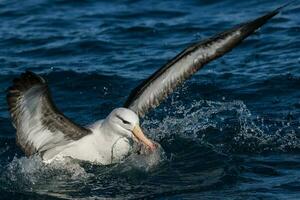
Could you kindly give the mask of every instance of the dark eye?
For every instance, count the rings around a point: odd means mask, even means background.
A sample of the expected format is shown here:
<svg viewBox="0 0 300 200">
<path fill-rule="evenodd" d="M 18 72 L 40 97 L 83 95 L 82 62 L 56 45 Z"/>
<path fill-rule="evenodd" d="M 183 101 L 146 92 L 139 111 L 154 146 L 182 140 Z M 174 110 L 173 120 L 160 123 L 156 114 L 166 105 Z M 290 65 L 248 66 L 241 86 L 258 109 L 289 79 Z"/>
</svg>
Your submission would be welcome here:
<svg viewBox="0 0 300 200">
<path fill-rule="evenodd" d="M 130 124 L 130 122 L 125 120 L 119 116 L 117 115 L 118 118 L 125 124 Z"/>
<path fill-rule="evenodd" d="M 129 124 L 131 123 L 125 120 L 123 120 L 121 121 L 125 124 Z"/>
</svg>

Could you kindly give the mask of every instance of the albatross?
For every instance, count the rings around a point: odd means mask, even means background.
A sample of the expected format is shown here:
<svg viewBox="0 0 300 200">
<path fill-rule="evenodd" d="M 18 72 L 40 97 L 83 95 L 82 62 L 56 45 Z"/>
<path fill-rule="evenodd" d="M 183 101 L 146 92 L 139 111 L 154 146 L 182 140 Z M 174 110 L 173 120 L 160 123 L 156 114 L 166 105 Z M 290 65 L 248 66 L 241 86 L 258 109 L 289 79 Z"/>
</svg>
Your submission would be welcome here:
<svg viewBox="0 0 300 200">
<path fill-rule="evenodd" d="M 157 148 L 157 144 L 146 136 L 143 132 L 140 126 L 139 119 L 143 117 L 152 109 L 158 106 L 177 87 L 200 69 L 206 64 L 220 57 L 230 51 L 250 35 L 252 34 L 270 19 L 279 13 L 282 7 L 281 7 L 251 21 L 238 25 L 203 41 L 198 42 L 188 47 L 159 69 L 134 89 L 129 96 L 123 107 L 114 109 L 106 118 L 84 127 L 74 122 L 62 113 L 55 105 L 52 99 L 46 80 L 42 77 L 30 71 L 26 71 L 13 80 L 13 85 L 7 89 L 7 99 L 9 110 L 13 124 L 16 129 L 16 141 L 18 146 L 25 152 L 26 156 L 39 155 L 45 162 L 50 161 L 60 157 L 64 158 L 69 157 L 80 160 L 98 163 L 105 165 L 120 162 L 131 153 L 137 151 L 142 148 L 134 148 L 134 146 L 143 147 L 151 152 Z"/>
</svg>

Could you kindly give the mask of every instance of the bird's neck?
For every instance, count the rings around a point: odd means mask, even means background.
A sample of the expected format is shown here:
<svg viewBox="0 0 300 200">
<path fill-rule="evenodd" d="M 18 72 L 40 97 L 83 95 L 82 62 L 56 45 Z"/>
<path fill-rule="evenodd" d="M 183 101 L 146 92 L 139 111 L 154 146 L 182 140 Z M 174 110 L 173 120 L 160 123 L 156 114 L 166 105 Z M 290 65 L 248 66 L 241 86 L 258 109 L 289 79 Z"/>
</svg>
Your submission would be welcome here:
<svg viewBox="0 0 300 200">
<path fill-rule="evenodd" d="M 97 129 L 100 130 L 99 133 L 106 141 L 114 143 L 117 140 L 122 137 L 109 121 L 104 120 L 100 127 Z"/>
</svg>

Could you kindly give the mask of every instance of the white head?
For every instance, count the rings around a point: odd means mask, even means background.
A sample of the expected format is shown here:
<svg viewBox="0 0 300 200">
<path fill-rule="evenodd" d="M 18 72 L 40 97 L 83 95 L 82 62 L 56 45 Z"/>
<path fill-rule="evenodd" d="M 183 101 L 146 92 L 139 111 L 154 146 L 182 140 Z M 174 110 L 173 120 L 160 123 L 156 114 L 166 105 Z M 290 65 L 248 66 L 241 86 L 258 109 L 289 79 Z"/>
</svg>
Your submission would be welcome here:
<svg viewBox="0 0 300 200">
<path fill-rule="evenodd" d="M 155 147 L 154 143 L 145 136 L 140 127 L 139 123 L 139 119 L 138 115 L 131 110 L 126 108 L 116 108 L 110 113 L 106 119 L 106 121 L 109 125 L 112 133 L 117 134 L 118 134 L 123 137 L 132 138 L 143 143 L 151 149 L 155 149 Z"/>
<path fill-rule="evenodd" d="M 108 116 L 106 120 L 110 125 L 114 132 L 119 134 L 125 137 L 131 138 L 132 136 L 132 132 L 135 126 L 139 126 L 139 119 L 137 115 L 132 111 L 128 109 L 124 108 L 116 108 L 118 109 L 114 109 Z"/>
</svg>

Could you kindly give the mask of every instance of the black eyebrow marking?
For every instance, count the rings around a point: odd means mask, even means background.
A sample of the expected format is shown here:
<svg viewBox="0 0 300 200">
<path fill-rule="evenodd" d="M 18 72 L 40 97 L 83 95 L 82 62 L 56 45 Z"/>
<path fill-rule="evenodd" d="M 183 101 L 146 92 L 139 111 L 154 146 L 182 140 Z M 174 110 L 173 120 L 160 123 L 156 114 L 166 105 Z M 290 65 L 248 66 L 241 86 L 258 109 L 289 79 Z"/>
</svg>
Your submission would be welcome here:
<svg viewBox="0 0 300 200">
<path fill-rule="evenodd" d="M 125 120 L 121 117 L 118 115 L 115 116 L 120 119 L 124 124 L 130 124 L 130 122 Z"/>
</svg>

